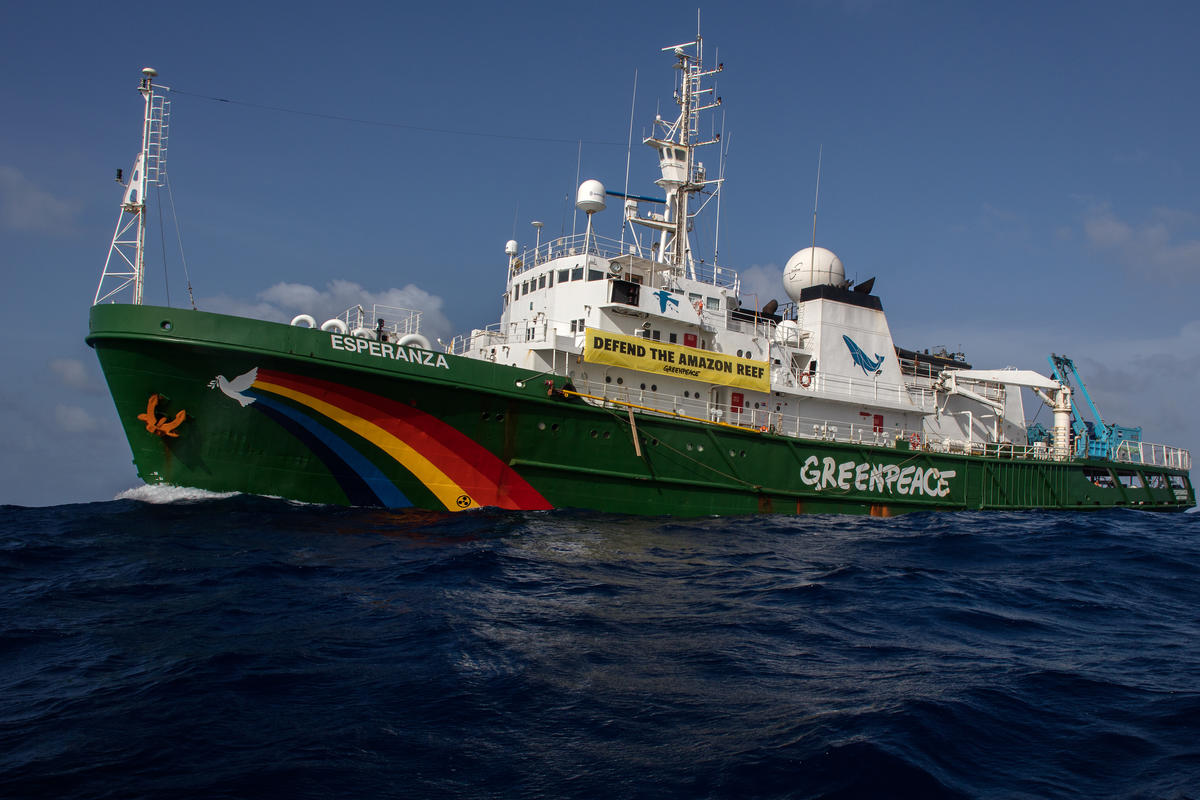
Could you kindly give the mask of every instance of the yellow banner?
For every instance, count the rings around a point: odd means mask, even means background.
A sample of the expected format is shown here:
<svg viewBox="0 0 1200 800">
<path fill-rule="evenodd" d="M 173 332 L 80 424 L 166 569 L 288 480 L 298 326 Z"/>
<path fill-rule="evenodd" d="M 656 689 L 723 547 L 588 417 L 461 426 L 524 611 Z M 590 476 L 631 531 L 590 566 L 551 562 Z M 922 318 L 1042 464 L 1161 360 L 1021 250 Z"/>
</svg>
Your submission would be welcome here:
<svg viewBox="0 0 1200 800">
<path fill-rule="evenodd" d="M 736 357 L 701 349 L 587 328 L 583 360 L 588 362 L 628 368 L 639 371 L 764 392 L 770 391 L 768 362 Z"/>
</svg>

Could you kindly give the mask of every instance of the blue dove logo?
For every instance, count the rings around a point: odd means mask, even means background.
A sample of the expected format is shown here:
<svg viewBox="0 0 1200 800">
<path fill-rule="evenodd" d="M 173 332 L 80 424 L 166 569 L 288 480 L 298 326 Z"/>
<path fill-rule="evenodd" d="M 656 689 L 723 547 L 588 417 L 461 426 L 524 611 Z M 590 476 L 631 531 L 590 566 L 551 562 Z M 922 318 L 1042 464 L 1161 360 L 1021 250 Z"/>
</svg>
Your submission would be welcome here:
<svg viewBox="0 0 1200 800">
<path fill-rule="evenodd" d="M 843 338 L 852 356 L 854 363 L 862 368 L 865 374 L 869 375 L 874 374 L 878 374 L 881 370 L 884 357 L 876 352 L 874 359 L 869 358 L 866 354 L 849 336 L 843 335 Z"/>
<path fill-rule="evenodd" d="M 679 300 L 672 296 L 670 292 L 666 290 L 660 290 L 653 293 L 659 300 L 660 304 L 660 312 L 665 313 L 668 305 L 679 306 Z"/>
</svg>

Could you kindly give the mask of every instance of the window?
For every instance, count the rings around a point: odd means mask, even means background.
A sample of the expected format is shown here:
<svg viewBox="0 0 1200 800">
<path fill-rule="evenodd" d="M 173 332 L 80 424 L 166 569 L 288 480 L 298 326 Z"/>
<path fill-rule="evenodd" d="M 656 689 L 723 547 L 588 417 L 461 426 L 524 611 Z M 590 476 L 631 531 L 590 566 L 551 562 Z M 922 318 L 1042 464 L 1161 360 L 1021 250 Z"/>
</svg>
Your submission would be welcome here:
<svg viewBox="0 0 1200 800">
<path fill-rule="evenodd" d="M 710 310 L 720 310 L 720 298 L 708 297 L 707 300 L 707 308 Z"/>
<path fill-rule="evenodd" d="M 1120 482 L 1125 488 L 1135 489 L 1143 487 L 1141 478 L 1138 473 L 1130 471 L 1119 471 L 1117 475 Z"/>
<path fill-rule="evenodd" d="M 578 281 L 583 279 L 583 268 L 581 265 L 580 267 L 576 267 L 571 270 L 571 274 L 570 281 Z"/>
<path fill-rule="evenodd" d="M 661 331 L 657 330 L 652 330 L 651 333 L 653 340 L 661 340 Z"/>
<path fill-rule="evenodd" d="M 577 327 L 576 320 L 572 320 L 570 324 L 570 332 L 572 333 L 576 333 L 577 331 Z"/>
<path fill-rule="evenodd" d="M 1186 489 L 1184 478 L 1179 475 L 1169 475 L 1168 478 L 1170 484 L 1173 488 L 1182 489 Z"/>
<path fill-rule="evenodd" d="M 542 274 L 538 281 L 538 289 L 542 289 L 546 288 L 546 275 Z"/>
<path fill-rule="evenodd" d="M 521 295 L 521 285 L 518 283 L 513 286 L 513 300 L 519 299 Z"/>
<path fill-rule="evenodd" d="M 1149 473 L 1146 477 L 1148 487 L 1152 489 L 1163 489 L 1167 488 L 1165 476 L 1160 473 Z"/>
<path fill-rule="evenodd" d="M 690 303 L 694 305 L 696 303 L 702 301 L 702 295 L 695 293 L 689 293 L 688 297 Z"/>
<path fill-rule="evenodd" d="M 1084 476 L 1098 488 L 1113 488 L 1115 483 L 1111 475 L 1107 470 L 1091 469 L 1084 469 Z"/>
<path fill-rule="evenodd" d="M 585 332 L 585 320 L 581 318 L 577 320 L 578 324 L 578 332 Z"/>
<path fill-rule="evenodd" d="M 570 269 L 559 269 L 558 272 L 558 283 L 568 282 L 570 279 Z"/>
<path fill-rule="evenodd" d="M 588 274 L 587 281 L 596 281 L 604 279 L 605 273 L 599 270 L 589 269 Z"/>
<path fill-rule="evenodd" d="M 677 343 L 677 333 L 673 332 L 669 332 L 669 343 Z"/>
<path fill-rule="evenodd" d="M 686 158 L 686 154 L 684 150 L 680 149 L 675 149 L 675 157 L 680 160 L 684 160 Z"/>
</svg>

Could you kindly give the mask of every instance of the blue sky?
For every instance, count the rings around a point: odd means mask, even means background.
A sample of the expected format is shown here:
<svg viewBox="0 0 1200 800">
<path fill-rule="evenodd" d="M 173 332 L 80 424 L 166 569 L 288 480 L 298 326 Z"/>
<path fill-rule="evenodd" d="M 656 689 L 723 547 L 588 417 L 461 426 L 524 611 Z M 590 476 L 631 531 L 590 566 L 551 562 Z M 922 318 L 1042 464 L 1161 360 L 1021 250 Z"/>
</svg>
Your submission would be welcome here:
<svg viewBox="0 0 1200 800">
<path fill-rule="evenodd" d="M 208 2 L 132 9 L 84 3 L 9 4 L 0 36 L 0 235 L 5 289 L 0 307 L 9 328 L 0 396 L 0 503 L 31 505 L 106 499 L 138 482 L 93 354 L 83 343 L 88 313 L 117 214 L 116 168 L 128 169 L 139 143 L 139 70 L 148 64 L 175 90 L 168 165 L 194 290 L 201 308 L 282 316 L 334 306 L 359 294 L 425 304 L 436 333 L 462 332 L 498 319 L 506 239 L 532 244 L 534 218 L 568 231 L 577 170 L 616 189 L 623 185 L 631 93 L 638 73 L 635 141 L 659 109 L 672 112 L 670 59 L 658 50 L 694 35 L 697 6 L 670 3 L 370 4 Z M 899 346 L 962 349 L 977 367 L 1013 365 L 1045 371 L 1050 351 L 1073 356 L 1107 419 L 1144 428 L 1144 438 L 1200 450 L 1195 398 L 1200 397 L 1200 164 L 1195 37 L 1200 7 L 1190 3 L 828 2 L 726 4 L 701 10 L 707 55 L 727 65 L 717 84 L 724 101 L 728 180 L 722 204 L 720 262 L 743 271 L 747 286 L 776 297 L 780 266 L 809 240 L 818 147 L 824 147 L 818 241 L 840 254 L 851 276 L 873 276 Z M 148 302 L 165 303 L 162 244 L 151 230 Z M 631 191 L 650 193 L 656 164 L 647 147 L 634 146 Z M 166 241 L 171 303 L 185 303 L 177 244 Z M 617 233 L 618 211 L 597 217 L 600 233 Z M 698 227 L 701 248 L 712 236 L 711 221 Z"/>
</svg>

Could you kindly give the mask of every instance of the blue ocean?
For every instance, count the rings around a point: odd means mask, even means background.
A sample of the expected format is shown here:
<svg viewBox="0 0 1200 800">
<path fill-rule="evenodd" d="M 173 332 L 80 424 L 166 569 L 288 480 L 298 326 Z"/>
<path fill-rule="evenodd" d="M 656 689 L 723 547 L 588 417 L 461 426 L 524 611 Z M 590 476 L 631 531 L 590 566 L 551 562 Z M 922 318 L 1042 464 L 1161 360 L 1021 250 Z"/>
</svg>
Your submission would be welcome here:
<svg viewBox="0 0 1200 800">
<path fill-rule="evenodd" d="M 1200 798 L 1200 515 L 1155 515 L 1141 512 L 916 514 L 889 519 L 839 517 L 637 518 L 578 512 L 392 512 L 303 505 L 259 497 L 187 495 L 145 489 L 111 502 L 43 508 L 0 507 L 0 796 L 11 798 Z"/>
</svg>

